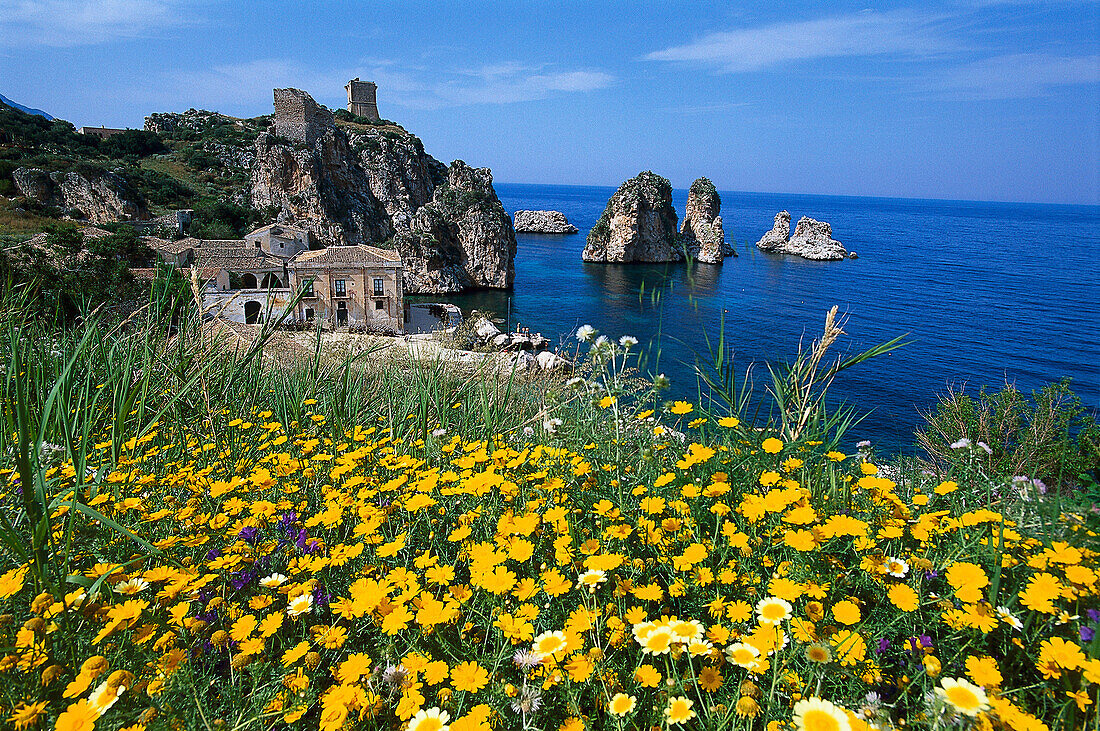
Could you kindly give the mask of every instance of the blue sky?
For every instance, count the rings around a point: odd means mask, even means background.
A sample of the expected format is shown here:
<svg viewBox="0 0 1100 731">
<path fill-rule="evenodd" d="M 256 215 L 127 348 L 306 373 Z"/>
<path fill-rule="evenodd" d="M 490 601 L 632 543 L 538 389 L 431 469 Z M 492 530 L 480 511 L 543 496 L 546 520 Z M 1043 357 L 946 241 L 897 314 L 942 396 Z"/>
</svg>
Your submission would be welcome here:
<svg viewBox="0 0 1100 731">
<path fill-rule="evenodd" d="M 682 188 L 704 174 L 725 190 L 1100 204 L 1100 2 L 1078 2 L 848 3 L 751 2 L 728 4 L 662 2 L 552 3 L 433 2 L 295 2 L 192 0 L 0 0 L 0 94 L 82 125 L 139 126 L 147 112 L 205 108 L 245 117 L 270 112 L 272 87 L 298 86 L 334 109 L 346 103 L 342 84 L 356 76 L 378 82 L 380 112 L 422 137 L 429 152 L 446 163 L 456 158 L 493 169 L 497 181 L 612 185 L 651 168 Z"/>
</svg>

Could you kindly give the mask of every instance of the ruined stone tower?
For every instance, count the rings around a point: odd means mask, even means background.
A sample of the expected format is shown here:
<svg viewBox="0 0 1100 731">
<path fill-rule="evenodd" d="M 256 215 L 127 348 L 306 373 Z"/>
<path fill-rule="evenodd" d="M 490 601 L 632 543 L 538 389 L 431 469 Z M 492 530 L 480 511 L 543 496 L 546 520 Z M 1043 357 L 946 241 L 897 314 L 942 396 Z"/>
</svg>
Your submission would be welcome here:
<svg viewBox="0 0 1100 731">
<path fill-rule="evenodd" d="M 274 101 L 274 113 L 273 118 L 276 135 L 300 142 L 311 144 L 334 125 L 333 115 L 329 110 L 317 104 L 308 93 L 297 89 L 273 89 Z"/>
<path fill-rule="evenodd" d="M 375 83 L 368 81 L 361 81 L 357 77 L 345 85 L 348 95 L 348 111 L 355 115 L 367 118 L 373 121 L 380 121 L 376 100 L 376 93 L 377 87 Z"/>
</svg>

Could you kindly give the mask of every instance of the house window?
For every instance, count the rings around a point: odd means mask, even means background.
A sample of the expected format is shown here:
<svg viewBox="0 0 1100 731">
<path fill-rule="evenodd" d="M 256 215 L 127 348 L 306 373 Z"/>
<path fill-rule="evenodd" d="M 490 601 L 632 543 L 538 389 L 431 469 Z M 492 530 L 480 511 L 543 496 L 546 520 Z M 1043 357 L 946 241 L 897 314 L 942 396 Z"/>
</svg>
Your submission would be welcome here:
<svg viewBox="0 0 1100 731">
<path fill-rule="evenodd" d="M 385 307 L 385 302 L 382 300 L 376 300 L 375 305 L 375 309 L 378 310 L 383 310 Z"/>
<path fill-rule="evenodd" d="M 385 292 L 384 285 L 384 278 L 374 278 L 373 282 L 374 288 L 374 296 L 384 296 Z"/>
<path fill-rule="evenodd" d="M 336 297 L 347 297 L 346 280 L 340 279 L 334 281 L 334 292 Z"/>
<path fill-rule="evenodd" d="M 313 286 L 313 278 L 304 283 L 303 290 L 303 297 L 315 297 Z"/>
</svg>

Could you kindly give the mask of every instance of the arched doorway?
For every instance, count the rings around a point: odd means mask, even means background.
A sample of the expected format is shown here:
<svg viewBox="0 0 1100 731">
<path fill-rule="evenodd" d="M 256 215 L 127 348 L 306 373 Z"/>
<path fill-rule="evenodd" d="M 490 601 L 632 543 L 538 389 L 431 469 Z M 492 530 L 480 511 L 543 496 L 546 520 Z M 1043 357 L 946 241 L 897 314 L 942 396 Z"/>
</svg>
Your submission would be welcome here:
<svg viewBox="0 0 1100 731">
<path fill-rule="evenodd" d="M 268 273 L 264 275 L 261 285 L 262 288 L 281 288 L 282 284 L 277 276 L 271 273 Z"/>
<path fill-rule="evenodd" d="M 257 280 L 255 276 L 249 272 L 241 276 L 241 287 L 244 289 L 257 289 Z"/>
<path fill-rule="evenodd" d="M 340 325 L 345 325 L 348 321 L 348 314 L 347 303 L 343 301 L 339 301 L 337 309 L 337 323 Z"/>
<path fill-rule="evenodd" d="M 244 306 L 245 318 L 245 322 L 249 324 L 255 324 L 259 322 L 262 307 L 260 302 L 256 301 L 247 301 Z"/>
</svg>

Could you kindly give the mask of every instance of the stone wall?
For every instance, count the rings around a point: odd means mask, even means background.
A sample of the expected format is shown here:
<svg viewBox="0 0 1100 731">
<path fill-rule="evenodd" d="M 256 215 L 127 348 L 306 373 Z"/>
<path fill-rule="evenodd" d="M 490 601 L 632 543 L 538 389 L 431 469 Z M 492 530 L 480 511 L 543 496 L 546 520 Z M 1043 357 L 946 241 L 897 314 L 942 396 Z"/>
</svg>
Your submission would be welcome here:
<svg viewBox="0 0 1100 731">
<path fill-rule="evenodd" d="M 207 288 L 203 293 L 204 313 L 222 317 L 233 322 L 244 323 L 252 320 L 256 325 L 268 318 L 274 319 L 282 315 L 288 308 L 290 297 L 290 289 L 262 289 L 222 291 Z M 257 313 L 254 317 L 253 312 Z"/>
<path fill-rule="evenodd" d="M 332 112 L 317 103 L 306 93 L 299 89 L 274 89 L 274 113 L 275 135 L 295 141 L 311 144 L 335 124 Z"/>
</svg>

